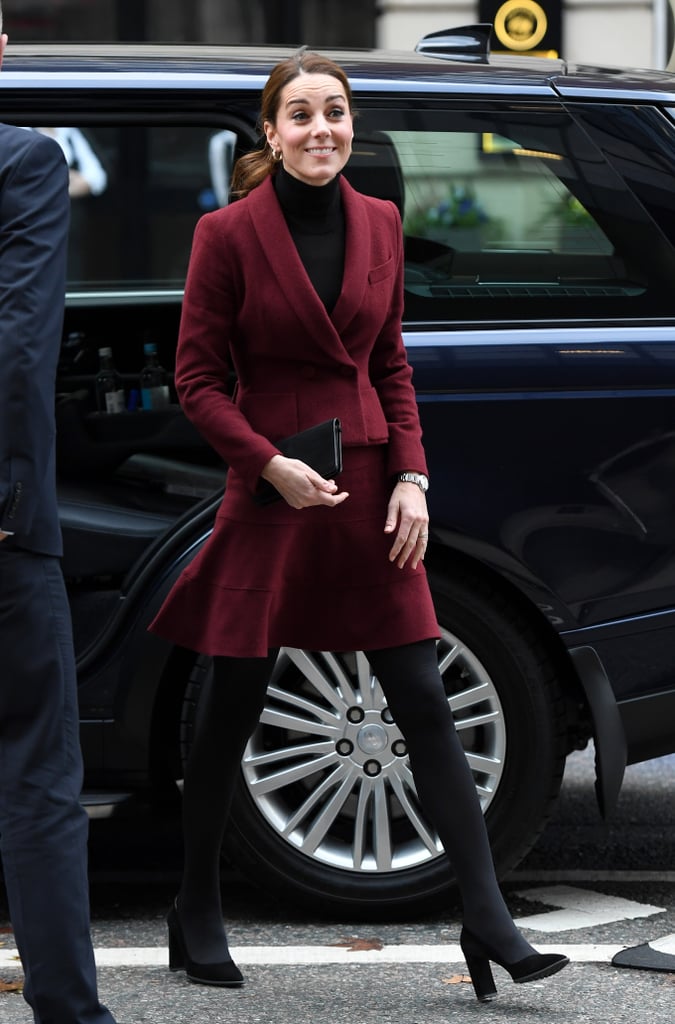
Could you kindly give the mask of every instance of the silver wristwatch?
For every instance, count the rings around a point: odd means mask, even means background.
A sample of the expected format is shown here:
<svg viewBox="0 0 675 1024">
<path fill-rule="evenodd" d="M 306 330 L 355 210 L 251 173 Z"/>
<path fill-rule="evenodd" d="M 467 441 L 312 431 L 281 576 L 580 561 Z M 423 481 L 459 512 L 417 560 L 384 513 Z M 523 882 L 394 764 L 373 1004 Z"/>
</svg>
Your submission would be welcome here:
<svg viewBox="0 0 675 1024">
<path fill-rule="evenodd" d="M 427 476 L 418 472 L 407 471 L 398 473 L 398 482 L 408 482 L 416 484 L 423 492 L 427 492 L 429 485 L 429 481 Z"/>
</svg>

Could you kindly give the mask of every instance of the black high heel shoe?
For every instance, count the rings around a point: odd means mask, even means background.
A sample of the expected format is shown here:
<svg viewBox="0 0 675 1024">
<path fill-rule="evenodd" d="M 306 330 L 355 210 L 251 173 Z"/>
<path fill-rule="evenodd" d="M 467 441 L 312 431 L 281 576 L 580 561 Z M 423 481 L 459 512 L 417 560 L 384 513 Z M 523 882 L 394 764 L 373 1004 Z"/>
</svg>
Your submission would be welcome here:
<svg viewBox="0 0 675 1024">
<path fill-rule="evenodd" d="M 460 936 L 460 943 L 471 978 L 477 999 L 482 1002 L 492 1001 L 496 996 L 497 992 L 490 965 L 490 959 L 508 972 L 515 983 L 525 983 L 548 977 L 563 969 L 569 962 L 569 958 L 561 954 L 545 954 L 535 953 L 512 964 L 505 963 L 496 951 L 479 939 L 464 926 Z"/>
<path fill-rule="evenodd" d="M 244 981 L 242 974 L 231 958 L 220 962 L 203 964 L 192 961 L 188 954 L 183 932 L 177 912 L 175 901 L 167 916 L 167 920 L 169 943 L 169 968 L 172 972 L 184 969 L 189 980 L 193 982 L 218 986 L 233 987 L 240 987 Z"/>
</svg>

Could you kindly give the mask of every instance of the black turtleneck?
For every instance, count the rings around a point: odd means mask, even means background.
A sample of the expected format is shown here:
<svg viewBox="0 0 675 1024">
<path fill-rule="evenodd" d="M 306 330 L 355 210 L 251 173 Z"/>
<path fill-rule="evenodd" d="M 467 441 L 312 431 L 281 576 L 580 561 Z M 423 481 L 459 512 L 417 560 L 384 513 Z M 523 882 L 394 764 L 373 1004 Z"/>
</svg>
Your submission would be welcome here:
<svg viewBox="0 0 675 1024">
<path fill-rule="evenodd" d="M 344 267 L 345 228 L 338 176 L 322 186 L 309 185 L 290 175 L 280 166 L 274 177 L 274 186 L 286 221 L 302 262 L 317 293 L 329 313 L 333 309 L 341 290 Z"/>
</svg>

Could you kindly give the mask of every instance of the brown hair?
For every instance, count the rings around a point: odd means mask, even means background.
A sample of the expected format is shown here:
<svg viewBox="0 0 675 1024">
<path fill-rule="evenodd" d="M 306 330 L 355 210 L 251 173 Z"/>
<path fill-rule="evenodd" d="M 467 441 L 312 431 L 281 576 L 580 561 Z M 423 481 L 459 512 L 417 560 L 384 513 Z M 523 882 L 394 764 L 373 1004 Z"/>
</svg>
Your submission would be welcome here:
<svg viewBox="0 0 675 1024">
<path fill-rule="evenodd" d="M 352 93 L 346 74 L 340 66 L 328 58 L 303 47 L 291 57 L 277 64 L 272 71 L 262 92 L 261 109 L 258 128 L 262 133 L 264 122 L 275 123 L 283 89 L 300 74 L 320 74 L 329 75 L 337 79 L 343 86 L 350 111 L 352 107 Z M 272 152 L 263 135 L 258 147 L 238 159 L 233 170 L 231 189 L 234 198 L 242 198 L 265 180 L 277 168 Z"/>
</svg>

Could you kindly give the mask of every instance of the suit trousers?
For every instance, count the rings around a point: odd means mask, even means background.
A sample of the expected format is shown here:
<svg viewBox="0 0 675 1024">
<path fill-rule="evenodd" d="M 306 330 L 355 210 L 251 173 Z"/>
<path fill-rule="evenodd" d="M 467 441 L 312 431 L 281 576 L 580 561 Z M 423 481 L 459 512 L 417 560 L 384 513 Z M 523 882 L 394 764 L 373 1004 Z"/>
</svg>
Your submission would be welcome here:
<svg viewBox="0 0 675 1024">
<path fill-rule="evenodd" d="M 96 971 L 91 940 L 87 864 L 88 818 L 79 801 L 82 777 L 75 667 L 69 609 L 59 560 L 17 548 L 10 537 L 0 544 L 0 835 L 0 848 L 10 916 L 25 975 L 24 994 L 38 1024 L 114 1024 L 114 1018 L 98 1000 Z"/>
</svg>

